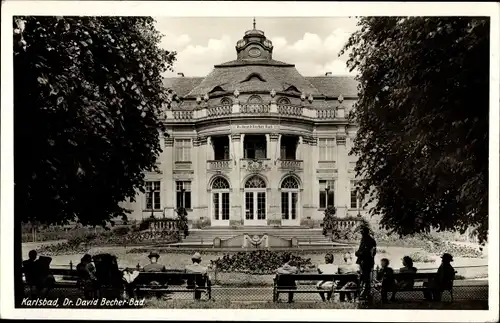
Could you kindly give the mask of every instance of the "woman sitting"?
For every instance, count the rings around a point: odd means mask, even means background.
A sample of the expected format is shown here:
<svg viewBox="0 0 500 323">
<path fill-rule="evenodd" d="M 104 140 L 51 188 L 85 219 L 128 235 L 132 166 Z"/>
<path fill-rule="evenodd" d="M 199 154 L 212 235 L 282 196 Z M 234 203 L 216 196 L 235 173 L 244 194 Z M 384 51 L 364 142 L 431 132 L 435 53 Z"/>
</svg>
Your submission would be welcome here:
<svg viewBox="0 0 500 323">
<path fill-rule="evenodd" d="M 332 254 L 329 253 L 325 255 L 325 264 L 318 265 L 318 274 L 338 274 L 339 270 L 338 266 L 333 264 L 334 258 Z M 333 294 L 333 290 L 336 286 L 335 281 L 322 281 L 317 284 L 317 288 L 319 289 L 328 291 L 326 297 L 324 292 L 320 292 L 321 299 L 324 301 L 330 300 Z"/>
<path fill-rule="evenodd" d="M 410 289 L 413 287 L 414 283 L 414 279 L 411 274 L 416 274 L 417 270 L 418 269 L 413 266 L 413 261 L 411 257 L 407 256 L 404 256 L 402 260 L 403 267 L 399 269 L 399 273 L 404 273 L 408 274 L 409 277 L 405 277 L 404 279 L 397 281 L 396 289 L 394 290 L 393 295 L 393 299 L 395 299 L 395 295 L 397 290 L 403 290 Z"/>
</svg>

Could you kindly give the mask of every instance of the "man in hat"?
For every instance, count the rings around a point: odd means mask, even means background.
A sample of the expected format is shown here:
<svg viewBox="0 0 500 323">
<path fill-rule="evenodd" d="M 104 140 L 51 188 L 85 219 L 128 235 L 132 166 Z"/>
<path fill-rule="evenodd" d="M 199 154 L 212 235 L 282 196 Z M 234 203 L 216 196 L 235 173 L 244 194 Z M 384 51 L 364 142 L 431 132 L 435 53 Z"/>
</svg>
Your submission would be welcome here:
<svg viewBox="0 0 500 323">
<path fill-rule="evenodd" d="M 201 253 L 196 252 L 191 258 L 192 262 L 192 264 L 186 266 L 186 272 L 191 273 L 199 273 L 205 275 L 207 274 L 208 270 L 208 268 L 202 265 L 201 264 L 202 258 L 200 254 Z M 192 288 L 196 285 L 199 287 L 205 287 L 205 282 L 204 280 L 202 281 L 200 280 L 196 282 L 188 281 L 188 288 Z M 201 299 L 201 291 L 195 291 L 195 299 L 197 300 Z"/>
<path fill-rule="evenodd" d="M 441 256 L 442 262 L 437 272 L 434 300 L 439 301 L 441 300 L 441 296 L 443 291 L 451 291 L 453 287 L 453 282 L 455 278 L 455 270 L 451 264 L 453 261 L 453 257 L 450 253 L 445 253 Z"/>
<path fill-rule="evenodd" d="M 355 254 L 357 258 L 356 264 L 358 264 L 360 269 L 361 287 L 361 291 L 360 300 L 366 300 L 370 295 L 371 275 L 375 262 L 374 258 L 376 254 L 376 244 L 375 240 L 371 236 L 369 227 L 363 226 L 361 229 L 361 235 L 362 235 L 359 248 Z"/>
<path fill-rule="evenodd" d="M 157 252 L 153 252 L 152 250 L 148 256 L 148 257 L 150 260 L 150 264 L 144 266 L 143 270 L 146 272 L 159 272 L 166 271 L 166 270 L 165 266 L 158 263 L 158 260 L 160 256 Z"/>
</svg>

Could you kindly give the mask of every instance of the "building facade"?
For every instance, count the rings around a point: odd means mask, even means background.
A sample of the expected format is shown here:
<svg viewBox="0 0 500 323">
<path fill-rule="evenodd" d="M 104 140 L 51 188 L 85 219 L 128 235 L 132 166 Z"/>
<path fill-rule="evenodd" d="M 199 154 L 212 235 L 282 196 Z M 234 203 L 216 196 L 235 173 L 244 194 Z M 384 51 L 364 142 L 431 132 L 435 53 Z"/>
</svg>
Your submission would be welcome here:
<svg viewBox="0 0 500 323">
<path fill-rule="evenodd" d="M 146 194 L 139 194 L 134 203 L 129 203 L 133 219 L 140 220 L 153 215 L 157 218 L 176 218 L 175 209 L 181 206 L 187 208 L 189 222 L 195 226 L 320 226 L 326 206 L 336 206 L 338 216 L 361 216 L 365 213 L 354 189 L 356 156 L 348 156 L 356 131 L 356 125 L 348 121 L 347 117 L 357 98 L 357 84 L 352 77 L 339 77 L 328 75 L 321 77 L 303 77 L 293 65 L 272 59 L 273 45 L 255 25 L 236 44 L 236 60 L 216 65 L 210 74 L 203 78 L 178 77 L 165 79 L 165 85 L 177 93 L 172 106 L 166 113 L 167 134 L 162 139 L 163 151 L 158 162 L 160 171 L 146 174 Z"/>
</svg>

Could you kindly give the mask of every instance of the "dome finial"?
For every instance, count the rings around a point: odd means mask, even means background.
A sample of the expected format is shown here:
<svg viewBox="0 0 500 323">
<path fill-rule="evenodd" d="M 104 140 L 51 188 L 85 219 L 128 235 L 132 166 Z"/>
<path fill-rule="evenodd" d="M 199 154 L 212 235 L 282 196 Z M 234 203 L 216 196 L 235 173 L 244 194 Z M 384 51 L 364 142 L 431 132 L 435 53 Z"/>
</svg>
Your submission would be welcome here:
<svg viewBox="0 0 500 323">
<path fill-rule="evenodd" d="M 253 21 L 253 28 L 255 31 L 256 27 L 256 20 L 254 16 Z"/>
</svg>

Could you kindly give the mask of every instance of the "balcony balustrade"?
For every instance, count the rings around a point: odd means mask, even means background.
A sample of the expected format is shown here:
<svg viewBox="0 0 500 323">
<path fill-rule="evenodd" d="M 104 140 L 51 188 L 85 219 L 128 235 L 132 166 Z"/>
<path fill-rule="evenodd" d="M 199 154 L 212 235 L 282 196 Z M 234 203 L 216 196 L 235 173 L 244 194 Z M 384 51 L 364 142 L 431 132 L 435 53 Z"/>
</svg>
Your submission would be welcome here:
<svg viewBox="0 0 500 323">
<path fill-rule="evenodd" d="M 270 111 L 270 106 L 267 104 L 243 104 L 242 106 L 241 104 L 240 112 L 243 114 L 256 114 L 269 113 Z"/>
<path fill-rule="evenodd" d="M 207 110 L 207 116 L 210 117 L 228 116 L 229 115 L 232 113 L 232 106 L 228 105 L 225 105 L 221 106 L 209 107 Z"/>
<path fill-rule="evenodd" d="M 301 160 L 293 160 L 279 159 L 277 164 L 279 169 L 288 170 L 302 170 L 303 168 L 303 161 Z"/>
<path fill-rule="evenodd" d="M 232 169 L 233 160 L 208 160 L 207 163 L 207 170 L 218 171 L 216 170 L 225 171 Z"/>
<path fill-rule="evenodd" d="M 193 118 L 193 111 L 173 111 L 173 115 L 174 119 L 181 120 L 188 120 Z"/>
<path fill-rule="evenodd" d="M 299 106 L 291 105 L 278 105 L 278 112 L 280 115 L 291 116 L 302 116 L 303 114 L 303 107 Z"/>
<path fill-rule="evenodd" d="M 332 107 L 331 109 L 325 109 L 317 110 L 317 118 L 320 119 L 331 119 L 335 118 L 335 111 Z"/>
</svg>

